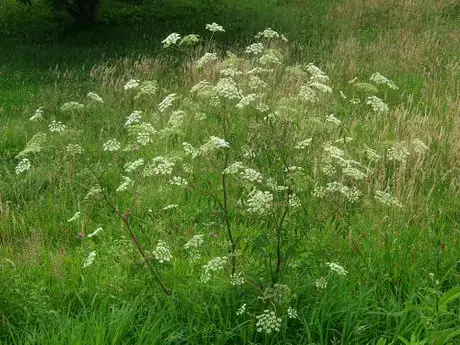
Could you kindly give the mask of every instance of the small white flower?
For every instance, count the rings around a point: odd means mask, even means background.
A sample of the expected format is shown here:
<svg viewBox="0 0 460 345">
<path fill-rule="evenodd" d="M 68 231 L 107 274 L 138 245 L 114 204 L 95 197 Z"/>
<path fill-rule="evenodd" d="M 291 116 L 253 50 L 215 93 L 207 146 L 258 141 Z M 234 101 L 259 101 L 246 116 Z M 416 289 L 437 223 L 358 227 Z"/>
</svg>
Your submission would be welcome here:
<svg viewBox="0 0 460 345">
<path fill-rule="evenodd" d="M 126 190 L 134 185 L 134 181 L 130 178 L 126 176 L 123 176 L 123 181 L 120 185 L 116 190 L 118 192 L 126 191 Z"/>
<path fill-rule="evenodd" d="M 162 209 L 165 210 L 169 210 L 177 208 L 179 205 L 177 204 L 171 204 L 166 206 Z"/>
<path fill-rule="evenodd" d="M 147 177 L 150 176 L 168 176 L 172 174 L 173 169 L 175 165 L 175 163 L 172 159 L 163 157 L 162 156 L 158 156 L 154 158 L 150 164 L 146 165 L 143 171 L 143 176 Z"/>
<path fill-rule="evenodd" d="M 263 332 L 267 334 L 271 334 L 273 331 L 277 331 L 276 332 L 280 330 L 281 323 L 281 319 L 276 316 L 275 312 L 267 310 L 263 310 L 265 311 L 261 314 L 256 316 L 257 321 L 256 324 L 256 328 L 257 332 Z"/>
<path fill-rule="evenodd" d="M 171 261 L 172 257 L 171 251 L 168 245 L 163 241 L 159 240 L 157 246 L 153 252 L 152 252 L 156 260 L 157 260 L 161 263 L 163 263 Z"/>
<path fill-rule="evenodd" d="M 227 264 L 228 259 L 227 255 L 222 257 L 216 257 L 208 261 L 208 263 L 202 266 L 202 273 L 200 279 L 203 283 L 209 282 L 211 278 L 211 274 L 218 271 L 223 270 L 226 264 Z"/>
<path fill-rule="evenodd" d="M 76 144 L 68 144 L 66 147 L 66 152 L 72 155 L 82 154 L 84 151 L 84 150 L 80 145 Z"/>
<path fill-rule="evenodd" d="M 380 74 L 379 72 L 376 72 L 372 74 L 369 80 L 377 84 L 381 84 L 386 85 L 390 88 L 395 90 L 399 89 L 398 88 L 394 82 Z"/>
<path fill-rule="evenodd" d="M 323 277 L 321 277 L 315 280 L 315 285 L 318 290 L 324 290 L 327 286 L 327 280 Z"/>
<path fill-rule="evenodd" d="M 410 153 L 407 149 L 405 145 L 405 143 L 401 142 L 400 143 L 396 143 L 393 147 L 387 150 L 387 156 L 390 161 L 397 161 L 405 165 L 408 155 L 409 157 Z"/>
<path fill-rule="evenodd" d="M 341 123 L 341 121 L 337 118 L 336 118 L 334 114 L 329 114 L 331 115 L 326 116 L 326 121 L 329 122 L 330 122 L 336 125 L 340 125 Z"/>
<path fill-rule="evenodd" d="M 135 110 L 125 119 L 127 119 L 124 126 L 127 127 L 132 125 L 133 124 L 138 123 L 141 121 L 142 115 L 141 117 L 142 111 Z"/>
<path fill-rule="evenodd" d="M 236 107 L 240 109 L 242 109 L 248 106 L 253 102 L 256 100 L 257 96 L 258 95 L 253 93 L 243 97 L 240 99 L 239 103 L 236 104 Z"/>
<path fill-rule="evenodd" d="M 68 221 L 68 222 L 72 222 L 80 218 L 81 214 L 80 212 L 76 212 Z"/>
<path fill-rule="evenodd" d="M 101 231 L 104 229 L 101 227 L 97 227 L 95 231 L 87 235 L 88 238 L 90 238 L 96 235 Z"/>
<path fill-rule="evenodd" d="M 224 98 L 226 98 L 230 100 L 235 99 L 240 99 L 242 96 L 242 92 L 237 86 L 237 85 L 233 79 L 229 77 L 225 77 L 227 78 L 221 78 L 214 88 L 213 89 L 218 95 Z"/>
<path fill-rule="evenodd" d="M 139 85 L 139 80 L 134 79 L 130 79 L 124 86 L 124 90 L 128 90 L 137 88 Z"/>
<path fill-rule="evenodd" d="M 246 168 L 240 173 L 240 177 L 241 179 L 251 183 L 262 183 L 263 179 L 263 175 L 255 170 L 250 168 Z"/>
<path fill-rule="evenodd" d="M 217 54 L 215 53 L 206 53 L 198 60 L 196 68 L 201 68 L 210 63 L 218 60 Z"/>
<path fill-rule="evenodd" d="M 222 26 L 218 25 L 218 24 L 214 22 L 211 24 L 206 24 L 205 29 L 211 32 L 225 32 L 225 31 Z"/>
<path fill-rule="evenodd" d="M 244 304 L 236 311 L 236 315 L 239 316 L 243 315 L 246 311 L 246 303 Z"/>
<path fill-rule="evenodd" d="M 120 148 L 120 144 L 116 139 L 112 139 L 110 140 L 109 140 L 103 144 L 103 150 L 106 151 L 111 151 L 109 152 L 118 151 Z"/>
<path fill-rule="evenodd" d="M 60 110 L 64 112 L 75 112 L 84 109 L 84 105 L 80 103 L 72 101 L 65 103 L 61 106 Z"/>
<path fill-rule="evenodd" d="M 246 48 L 245 53 L 254 55 L 258 55 L 262 53 L 263 53 L 264 49 L 265 49 L 262 43 L 254 43 L 252 44 Z"/>
<path fill-rule="evenodd" d="M 387 206 L 395 206 L 401 208 L 402 206 L 401 202 L 395 197 L 389 193 L 388 192 L 380 191 L 376 191 L 375 199 L 376 199 L 381 203 Z"/>
<path fill-rule="evenodd" d="M 96 251 L 93 251 L 89 253 L 85 260 L 83 264 L 83 268 L 86 268 L 92 265 L 96 256 Z"/>
<path fill-rule="evenodd" d="M 411 141 L 411 143 L 416 154 L 423 155 L 427 150 L 428 152 L 429 148 L 424 142 L 417 138 Z"/>
<path fill-rule="evenodd" d="M 258 39 L 262 37 L 269 39 L 276 38 L 280 38 L 280 35 L 275 31 L 270 28 L 268 28 L 263 31 L 258 33 L 258 34 L 254 37 Z"/>
<path fill-rule="evenodd" d="M 247 203 L 247 211 L 254 214 L 261 215 L 265 214 L 270 211 L 273 201 L 273 195 L 268 191 L 264 191 L 254 190 L 249 193 Z"/>
<path fill-rule="evenodd" d="M 143 165 L 144 165 L 144 159 L 142 158 L 140 158 L 134 161 L 130 162 L 129 162 L 124 165 L 124 170 L 128 173 L 129 173 L 136 170 L 139 167 Z"/>
<path fill-rule="evenodd" d="M 381 114 L 385 114 L 389 112 L 389 108 L 387 104 L 385 103 L 379 98 L 375 96 L 371 96 L 366 99 L 366 104 L 370 105 L 375 113 Z"/>
<path fill-rule="evenodd" d="M 160 103 L 158 106 L 161 113 L 165 112 L 167 109 L 171 107 L 173 103 L 178 97 L 176 93 L 172 93 L 172 94 L 167 95 Z"/>
<path fill-rule="evenodd" d="M 343 267 L 336 263 L 332 262 L 326 262 L 326 264 L 330 269 L 331 271 L 336 273 L 341 276 L 346 276 L 348 273 Z"/>
<path fill-rule="evenodd" d="M 163 47 L 166 48 L 176 44 L 181 38 L 180 34 L 176 33 L 172 33 L 164 39 L 164 40 L 160 42 L 163 43 Z"/>
<path fill-rule="evenodd" d="M 294 148 L 298 150 L 302 150 L 311 145 L 312 139 L 313 138 L 310 138 L 303 140 L 297 143 L 294 147 Z"/>
<path fill-rule="evenodd" d="M 15 171 L 16 175 L 17 175 L 23 172 L 27 171 L 31 168 L 31 164 L 29 159 L 25 158 L 23 158 L 18 164 L 15 168 Z"/>
<path fill-rule="evenodd" d="M 178 186 L 183 187 L 184 187 L 188 186 L 188 182 L 185 178 L 178 176 L 174 176 L 170 179 L 169 184 Z"/>
<path fill-rule="evenodd" d="M 298 318 L 298 314 L 297 310 L 291 307 L 288 307 L 287 312 L 289 320 L 290 319 L 296 319 Z"/>
<path fill-rule="evenodd" d="M 100 103 L 104 103 L 103 99 L 97 94 L 93 92 L 89 92 L 87 95 L 87 97 L 95 101 Z"/>
<path fill-rule="evenodd" d="M 244 275 L 240 272 L 239 272 L 231 275 L 230 280 L 231 285 L 236 286 L 240 286 L 246 283 L 244 282 L 246 281 Z"/>
<path fill-rule="evenodd" d="M 238 161 L 231 164 L 224 170 L 222 174 L 227 174 L 232 175 L 236 174 L 241 170 L 245 168 L 245 167 L 242 162 Z"/>
<path fill-rule="evenodd" d="M 66 127 L 62 122 L 54 120 L 54 121 L 51 122 L 48 127 L 50 132 L 57 132 L 57 133 L 65 131 Z"/>
<path fill-rule="evenodd" d="M 43 107 L 39 107 L 35 112 L 33 116 L 28 119 L 31 121 L 35 121 L 44 119 L 43 118 Z"/>
</svg>

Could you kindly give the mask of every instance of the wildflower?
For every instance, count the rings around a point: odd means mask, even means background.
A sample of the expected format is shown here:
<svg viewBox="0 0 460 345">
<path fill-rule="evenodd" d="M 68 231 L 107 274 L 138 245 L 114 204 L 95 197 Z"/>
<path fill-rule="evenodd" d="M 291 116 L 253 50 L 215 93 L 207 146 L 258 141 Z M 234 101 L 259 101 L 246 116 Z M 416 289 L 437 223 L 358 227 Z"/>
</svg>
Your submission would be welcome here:
<svg viewBox="0 0 460 345">
<path fill-rule="evenodd" d="M 370 105 L 372 107 L 373 111 L 377 113 L 382 114 L 388 113 L 389 109 L 388 105 L 385 103 L 379 98 L 375 96 L 369 96 L 366 100 L 366 104 Z"/>
<path fill-rule="evenodd" d="M 263 90 L 268 88 L 268 84 L 262 80 L 262 79 L 257 76 L 251 76 L 249 79 L 248 86 L 253 90 Z"/>
<path fill-rule="evenodd" d="M 317 81 L 313 81 L 315 82 L 309 82 L 308 85 L 311 88 L 313 88 L 325 94 L 331 94 L 332 92 L 332 88 L 325 84 Z"/>
<path fill-rule="evenodd" d="M 179 45 L 192 45 L 199 42 L 200 40 L 200 36 L 196 34 L 191 34 L 184 36 L 180 42 L 179 41 Z"/>
<path fill-rule="evenodd" d="M 125 119 L 127 119 L 124 126 L 127 127 L 133 125 L 131 124 L 139 123 L 141 119 L 141 117 L 142 111 L 135 110 Z"/>
<path fill-rule="evenodd" d="M 166 48 L 172 46 L 170 45 L 175 45 L 181 38 L 180 34 L 174 33 L 172 33 L 164 39 L 164 40 L 160 42 L 163 43 L 163 47 Z"/>
<path fill-rule="evenodd" d="M 248 182 L 255 183 L 262 183 L 263 179 L 263 175 L 255 170 L 250 168 L 245 168 L 240 174 L 241 179 L 242 179 Z"/>
<path fill-rule="evenodd" d="M 203 244 L 204 240 L 204 236 L 201 234 L 197 234 L 199 235 L 195 235 L 184 245 L 184 249 L 188 251 L 189 258 L 192 263 L 197 261 L 200 259 L 201 255 L 199 251 L 199 247 Z"/>
<path fill-rule="evenodd" d="M 230 67 L 220 70 L 220 74 L 225 77 L 229 77 L 233 78 L 242 75 L 243 73 L 235 68 L 236 67 L 231 66 Z"/>
<path fill-rule="evenodd" d="M 87 95 L 87 97 L 95 101 L 100 103 L 104 103 L 103 99 L 100 96 L 93 92 L 89 92 Z"/>
<path fill-rule="evenodd" d="M 275 179 L 270 177 L 266 179 L 266 184 L 269 189 L 276 191 L 284 191 L 288 189 L 288 188 L 289 187 L 285 186 L 278 185 Z"/>
<path fill-rule="evenodd" d="M 158 89 L 158 84 L 155 80 L 153 81 L 145 81 L 140 84 L 139 90 L 136 96 L 135 95 L 135 99 L 138 99 L 144 95 L 151 96 L 155 95 Z"/>
<path fill-rule="evenodd" d="M 300 150 L 304 149 L 309 146 L 311 145 L 312 139 L 313 138 L 309 138 L 304 140 L 303 140 L 297 143 L 294 147 L 296 149 Z"/>
<path fill-rule="evenodd" d="M 80 218 L 81 213 L 80 212 L 76 212 L 68 221 L 69 223 L 74 221 Z"/>
<path fill-rule="evenodd" d="M 355 180 L 362 180 L 366 178 L 366 174 L 360 171 L 360 170 L 350 166 L 347 166 L 342 169 L 343 174 L 348 177 L 350 177 Z"/>
<path fill-rule="evenodd" d="M 211 274 L 218 271 L 223 270 L 226 264 L 227 264 L 228 259 L 227 255 L 222 257 L 216 257 L 212 259 L 206 264 L 202 266 L 202 273 L 200 279 L 203 283 L 204 283 L 208 282 L 211 278 Z"/>
<path fill-rule="evenodd" d="M 104 229 L 101 227 L 97 227 L 95 231 L 87 235 L 88 238 L 90 238 L 96 235 L 101 231 Z"/>
<path fill-rule="evenodd" d="M 102 192 L 102 189 L 98 186 L 94 186 L 96 187 L 93 187 L 89 190 L 84 199 L 84 200 L 88 200 L 92 198 L 98 198 Z"/>
<path fill-rule="evenodd" d="M 84 151 L 84 150 L 80 145 L 76 144 L 68 144 L 66 147 L 66 152 L 72 155 L 82 154 Z"/>
<path fill-rule="evenodd" d="M 346 276 L 348 273 L 343 267 L 336 263 L 332 262 L 326 262 L 326 264 L 330 269 L 331 271 L 336 273 L 341 276 Z"/>
<path fill-rule="evenodd" d="M 281 60 L 280 59 L 277 55 L 274 50 L 267 50 L 259 59 L 259 63 L 264 66 L 269 65 L 279 65 L 281 64 Z"/>
<path fill-rule="evenodd" d="M 42 144 L 46 142 L 47 137 L 45 133 L 38 132 L 28 141 L 25 148 L 14 157 L 18 159 L 23 157 L 30 153 L 37 153 L 41 151 L 42 149 Z"/>
<path fill-rule="evenodd" d="M 218 60 L 217 54 L 215 53 L 206 53 L 198 60 L 197 64 L 197 68 L 202 68 L 206 65 L 210 63 Z"/>
<path fill-rule="evenodd" d="M 124 166 L 124 170 L 128 173 L 129 173 L 135 170 L 139 167 L 143 165 L 144 165 L 144 159 L 142 158 L 140 158 L 136 160 L 135 161 L 126 163 Z"/>
<path fill-rule="evenodd" d="M 260 215 L 267 213 L 271 209 L 273 200 L 273 195 L 268 191 L 264 191 L 254 190 L 249 193 L 247 202 L 248 212 Z"/>
<path fill-rule="evenodd" d="M 159 107 L 159 111 L 162 113 L 172 106 L 173 102 L 177 99 L 177 94 L 174 93 L 167 95 L 160 103 L 158 107 Z"/>
<path fill-rule="evenodd" d="M 367 158 L 371 161 L 377 161 L 382 158 L 381 157 L 381 156 L 377 154 L 377 152 L 371 148 L 367 146 L 365 146 L 364 151 L 366 154 Z"/>
<path fill-rule="evenodd" d="M 85 260 L 83 264 L 83 268 L 86 268 L 93 264 L 94 260 L 96 256 L 96 251 L 93 251 L 89 253 Z"/>
<path fill-rule="evenodd" d="M 202 112 L 199 112 L 195 114 L 194 118 L 199 121 L 206 120 L 207 118 L 207 117 L 206 113 Z"/>
<path fill-rule="evenodd" d="M 318 101 L 317 92 L 309 86 L 307 85 L 302 85 L 300 88 L 298 96 L 302 99 L 309 102 L 314 103 Z"/>
<path fill-rule="evenodd" d="M 326 116 L 326 121 L 329 122 L 330 122 L 336 125 L 340 125 L 341 123 L 341 121 L 337 118 L 336 118 L 334 114 L 329 114 L 331 115 Z"/>
<path fill-rule="evenodd" d="M 375 199 L 376 199 L 381 203 L 387 206 L 396 206 L 400 208 L 402 207 L 402 205 L 400 201 L 395 197 L 389 193 L 388 192 L 380 191 L 376 191 Z"/>
<path fill-rule="evenodd" d="M 403 164 L 405 164 L 407 158 L 410 154 L 406 147 L 404 143 L 400 142 L 401 143 L 396 143 L 393 147 L 387 150 L 387 155 L 389 160 L 392 161 L 397 161 Z"/>
<path fill-rule="evenodd" d="M 128 90 L 137 88 L 139 85 L 139 80 L 134 79 L 130 79 L 124 86 L 124 90 Z"/>
<path fill-rule="evenodd" d="M 161 263 L 168 262 L 172 259 L 172 256 L 171 251 L 168 245 L 163 241 L 159 240 L 157 246 L 153 252 L 153 254 L 156 260 L 157 260 Z"/>
<path fill-rule="evenodd" d="M 236 107 L 241 109 L 249 105 L 250 105 L 251 102 L 254 102 L 257 96 L 257 94 L 253 94 L 255 93 L 251 94 L 250 94 L 241 98 L 241 100 L 237 103 Z"/>
<path fill-rule="evenodd" d="M 240 286 L 244 284 L 245 283 L 245 279 L 242 273 L 240 272 L 239 272 L 231 275 L 230 280 L 231 285 L 236 286 Z"/>
<path fill-rule="evenodd" d="M 174 176 L 169 180 L 169 184 L 178 186 L 183 187 L 184 187 L 188 186 L 188 182 L 185 178 L 178 176 Z"/>
<path fill-rule="evenodd" d="M 168 176 L 172 174 L 173 169 L 176 163 L 172 160 L 161 156 L 156 156 L 149 165 L 145 166 L 144 170 L 143 171 L 143 176 L 151 176 L 155 175 L 160 176 Z"/>
<path fill-rule="evenodd" d="M 206 24 L 205 29 L 209 31 L 214 33 L 215 32 L 225 32 L 225 31 L 222 26 L 218 25 L 218 24 L 214 22 L 211 24 Z"/>
<path fill-rule="evenodd" d="M 326 189 L 324 187 L 320 186 L 316 186 L 314 187 L 313 196 L 318 198 L 321 199 L 325 197 L 327 193 Z"/>
<path fill-rule="evenodd" d="M 273 331 L 277 331 L 276 332 L 280 330 L 281 322 L 281 318 L 277 317 L 274 311 L 264 310 L 265 311 L 261 314 L 256 316 L 257 321 L 256 324 L 256 328 L 257 332 L 263 332 L 267 334 L 269 334 L 273 332 Z"/>
<path fill-rule="evenodd" d="M 65 131 L 66 127 L 62 122 L 54 120 L 54 121 L 51 122 L 48 127 L 50 132 L 57 132 L 57 133 Z"/>
<path fill-rule="evenodd" d="M 269 39 L 276 38 L 280 38 L 280 35 L 275 31 L 270 28 L 268 28 L 263 31 L 258 33 L 258 34 L 254 37 L 258 39 L 262 37 Z"/>
<path fill-rule="evenodd" d="M 205 154 L 212 151 L 220 149 L 225 149 L 230 147 L 230 142 L 229 144 L 226 140 L 213 136 L 211 136 L 209 140 L 199 148 L 200 155 L 201 154 Z"/>
<path fill-rule="evenodd" d="M 126 190 L 134 185 L 134 181 L 130 178 L 126 176 L 123 176 L 123 181 L 120 185 L 116 190 L 118 192 L 126 191 Z"/>
<path fill-rule="evenodd" d="M 111 151 L 109 152 L 118 151 L 120 148 L 120 143 L 115 139 L 111 139 L 109 140 L 103 144 L 103 150 L 106 151 Z"/>
<path fill-rule="evenodd" d="M 412 143 L 413 147 L 414 150 L 417 154 L 422 155 L 427 151 L 429 150 L 429 147 L 423 143 L 424 142 L 417 138 L 415 139 L 413 139 L 411 143 Z"/>
<path fill-rule="evenodd" d="M 325 84 L 329 81 L 329 77 L 318 67 L 313 64 L 314 63 L 309 63 L 305 68 L 308 72 L 310 75 L 310 83 L 314 83 L 315 82 Z"/>
<path fill-rule="evenodd" d="M 158 133 L 157 132 L 150 123 L 141 123 L 141 124 L 133 126 L 132 129 L 136 131 L 137 131 L 137 136 L 136 140 L 140 145 L 145 146 L 153 141 L 152 136 L 153 136 Z"/>
<path fill-rule="evenodd" d="M 372 74 L 369 80 L 377 84 L 381 84 L 386 85 L 390 88 L 395 90 L 399 89 L 398 88 L 394 82 L 380 74 L 379 72 L 376 72 Z"/>
<path fill-rule="evenodd" d="M 242 93 L 240 89 L 239 90 L 237 86 L 233 79 L 229 77 L 224 77 L 226 78 L 221 78 L 214 88 L 213 89 L 218 95 L 224 98 L 226 98 L 230 100 L 235 99 L 239 99 L 242 97 Z"/>
<path fill-rule="evenodd" d="M 254 43 L 247 47 L 246 48 L 245 53 L 254 55 L 258 55 L 264 52 L 264 47 L 262 43 Z"/>
<path fill-rule="evenodd" d="M 206 81 L 201 81 L 196 84 L 190 89 L 190 93 L 200 93 L 200 91 L 202 91 L 206 89 L 209 89 L 212 85 L 210 82 Z"/>
<path fill-rule="evenodd" d="M 324 290 L 327 286 L 327 280 L 323 277 L 321 277 L 315 280 L 315 285 L 318 290 Z"/>
<path fill-rule="evenodd" d="M 244 304 L 236 311 L 236 315 L 239 316 L 243 315 L 246 311 L 246 303 Z"/>
<path fill-rule="evenodd" d="M 298 318 L 298 314 L 297 310 L 291 307 L 288 307 L 287 314 L 288 314 L 288 318 L 291 319 L 296 319 Z"/>
<path fill-rule="evenodd" d="M 71 112 L 80 111 L 80 110 L 84 109 L 84 105 L 80 103 L 72 101 L 71 101 L 63 104 L 60 108 L 61 111 L 64 112 Z"/>
<path fill-rule="evenodd" d="M 288 196 L 288 205 L 293 208 L 296 208 L 301 206 L 301 202 L 298 196 L 294 193 L 293 193 Z"/>
<path fill-rule="evenodd" d="M 27 171 L 31 168 L 31 164 L 29 159 L 25 158 L 23 158 L 18 164 L 15 168 L 15 172 L 17 176 L 18 175 L 23 172 Z"/>
<path fill-rule="evenodd" d="M 35 121 L 44 119 L 43 118 L 43 107 L 39 107 L 35 112 L 33 116 L 28 119 L 31 121 Z"/>
<path fill-rule="evenodd" d="M 169 210 L 177 208 L 179 205 L 175 204 L 170 204 L 166 206 L 162 209 L 166 211 L 167 210 Z"/>
</svg>

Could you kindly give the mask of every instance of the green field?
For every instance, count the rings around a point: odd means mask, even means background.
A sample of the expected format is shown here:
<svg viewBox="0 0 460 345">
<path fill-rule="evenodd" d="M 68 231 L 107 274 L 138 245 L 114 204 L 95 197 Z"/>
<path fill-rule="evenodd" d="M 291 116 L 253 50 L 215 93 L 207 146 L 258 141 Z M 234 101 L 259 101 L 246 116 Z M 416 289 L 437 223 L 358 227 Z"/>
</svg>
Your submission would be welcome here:
<svg viewBox="0 0 460 345">
<path fill-rule="evenodd" d="M 41 0 L 26 6 L 6 0 L 0 6 L 0 344 L 186 344 L 429 345 L 460 344 L 460 25 L 460 7 L 456 0 L 324 0 L 268 1 L 204 0 L 138 1 L 102 0 L 100 23 L 87 27 L 79 26 Z"/>
</svg>

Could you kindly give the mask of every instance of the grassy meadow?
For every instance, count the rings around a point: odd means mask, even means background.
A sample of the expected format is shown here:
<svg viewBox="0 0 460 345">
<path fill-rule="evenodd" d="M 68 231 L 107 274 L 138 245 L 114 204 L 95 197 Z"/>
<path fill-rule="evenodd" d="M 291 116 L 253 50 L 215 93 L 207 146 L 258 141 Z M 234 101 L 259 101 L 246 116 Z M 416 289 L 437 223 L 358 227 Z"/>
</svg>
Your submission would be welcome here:
<svg viewBox="0 0 460 345">
<path fill-rule="evenodd" d="M 182 344 L 429 345 L 460 344 L 460 26 L 460 7 L 455 0 L 404 0 L 190 1 L 102 1 L 100 24 L 80 28 L 40 0 L 26 7 L 9 0 L 0 5 L 0 344 Z"/>
</svg>

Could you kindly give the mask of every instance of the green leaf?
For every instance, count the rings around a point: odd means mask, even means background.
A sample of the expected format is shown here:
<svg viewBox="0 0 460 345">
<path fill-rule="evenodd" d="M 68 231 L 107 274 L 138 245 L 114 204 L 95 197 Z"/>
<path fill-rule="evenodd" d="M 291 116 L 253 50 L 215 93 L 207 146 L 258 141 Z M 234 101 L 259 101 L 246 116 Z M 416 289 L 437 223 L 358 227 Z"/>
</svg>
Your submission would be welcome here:
<svg viewBox="0 0 460 345">
<path fill-rule="evenodd" d="M 439 312 L 443 313 L 447 313 L 448 311 L 447 305 L 451 302 L 459 298 L 460 298 L 460 285 L 459 287 L 455 287 L 449 290 L 442 295 L 439 301 L 438 308 Z"/>
<path fill-rule="evenodd" d="M 433 345 L 442 345 L 446 344 L 449 340 L 459 335 L 460 335 L 460 329 L 455 330 L 450 328 L 451 329 L 447 329 L 436 332 L 436 333 L 433 340 Z"/>
</svg>

